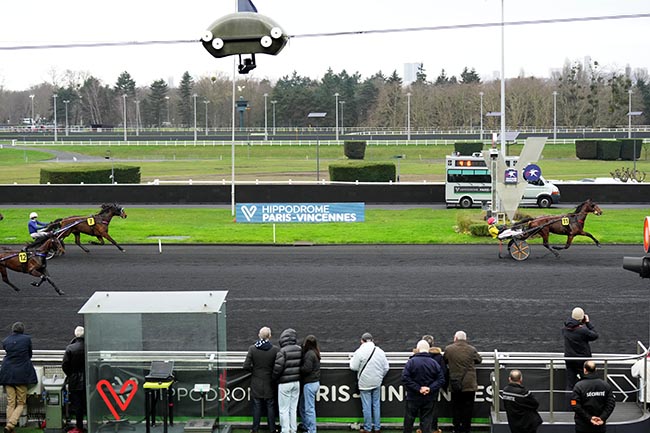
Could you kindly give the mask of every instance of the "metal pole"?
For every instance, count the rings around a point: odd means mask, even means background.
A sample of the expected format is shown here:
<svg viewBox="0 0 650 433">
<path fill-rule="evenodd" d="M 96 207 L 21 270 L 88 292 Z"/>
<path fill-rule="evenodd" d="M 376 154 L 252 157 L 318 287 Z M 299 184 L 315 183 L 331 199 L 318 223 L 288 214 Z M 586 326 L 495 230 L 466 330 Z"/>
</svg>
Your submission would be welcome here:
<svg viewBox="0 0 650 433">
<path fill-rule="evenodd" d="M 553 137 L 554 141 L 557 140 L 557 96 L 558 92 L 557 91 L 553 91 Z"/>
<path fill-rule="evenodd" d="M 55 143 L 58 139 L 57 132 L 57 106 L 56 102 L 57 98 L 57 94 L 53 94 L 53 99 L 54 115 L 54 119 L 53 117 L 54 123 L 54 139 Z"/>
<path fill-rule="evenodd" d="M 136 109 L 135 123 L 136 129 L 136 136 L 139 136 L 140 115 L 139 105 L 140 101 L 136 99 L 135 101 Z"/>
<path fill-rule="evenodd" d="M 479 92 L 480 98 L 480 141 L 483 141 L 483 136 L 484 132 L 483 127 L 483 100 L 484 92 L 480 91 L 482 92 Z"/>
<path fill-rule="evenodd" d="M 123 126 L 124 131 L 123 135 L 125 143 L 127 140 L 127 115 L 126 100 L 127 96 L 128 95 L 124 94 L 122 95 L 123 99 Z"/>
<path fill-rule="evenodd" d="M 339 94 L 338 92 L 334 94 L 335 98 L 335 107 L 336 111 L 335 120 L 335 138 L 338 143 L 339 138 L 338 121 L 338 100 Z"/>
<path fill-rule="evenodd" d="M 235 201 L 235 114 L 236 104 L 235 100 L 236 96 L 236 76 L 237 62 L 235 57 L 233 57 L 232 89 L 232 128 L 231 151 L 231 216 L 235 216 L 236 212 Z"/>
<path fill-rule="evenodd" d="M 268 94 L 264 92 L 264 141 L 268 141 L 268 119 L 267 102 Z"/>
<path fill-rule="evenodd" d="M 172 125 L 170 123 L 170 98 L 169 96 L 165 96 L 165 98 L 167 102 L 167 122 L 168 126 Z"/>
<path fill-rule="evenodd" d="M 501 117 L 501 151 L 503 156 L 505 157 L 507 152 L 506 145 L 506 139 L 505 135 L 506 125 L 505 100 L 505 36 L 504 13 L 504 0 L 501 0 L 501 101 L 500 105 Z"/>
<path fill-rule="evenodd" d="M 29 95 L 29 96 L 31 100 L 31 123 L 32 129 L 33 129 L 35 125 L 34 112 L 34 99 L 35 95 L 33 94 Z"/>
<path fill-rule="evenodd" d="M 68 105 L 70 101 L 68 100 L 64 100 L 65 108 L 65 135 L 66 137 L 69 135 L 68 112 Z"/>
<path fill-rule="evenodd" d="M 631 138 L 631 120 L 632 116 L 631 112 L 632 112 L 631 108 L 632 90 L 628 90 L 628 138 Z"/>
<path fill-rule="evenodd" d="M 407 141 L 411 141 L 411 93 L 407 93 Z"/>
<path fill-rule="evenodd" d="M 194 145 L 198 144 L 197 143 L 197 104 L 196 106 L 197 100 L 197 94 L 193 94 L 193 98 L 194 118 Z"/>
<path fill-rule="evenodd" d="M 341 111 L 340 118 L 340 125 L 341 135 L 345 134 L 344 133 L 344 118 L 343 116 L 344 104 L 347 102 L 342 100 L 338 102 L 339 103 Z"/>
<path fill-rule="evenodd" d="M 274 137 L 276 133 L 276 113 L 275 108 L 276 110 L 276 105 L 277 101 L 273 100 L 271 101 L 272 107 L 272 116 L 273 124 L 272 133 Z"/>
<path fill-rule="evenodd" d="M 211 102 L 208 100 L 204 100 L 205 108 L 205 135 L 208 136 L 209 129 L 208 126 L 208 104 Z"/>
</svg>

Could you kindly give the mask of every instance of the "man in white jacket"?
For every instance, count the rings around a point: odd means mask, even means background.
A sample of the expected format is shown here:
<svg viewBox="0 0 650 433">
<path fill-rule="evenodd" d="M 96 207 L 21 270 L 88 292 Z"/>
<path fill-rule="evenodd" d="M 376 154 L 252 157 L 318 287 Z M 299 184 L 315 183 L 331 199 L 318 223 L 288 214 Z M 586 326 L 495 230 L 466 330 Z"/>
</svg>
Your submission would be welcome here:
<svg viewBox="0 0 650 433">
<path fill-rule="evenodd" d="M 385 354 L 383 350 L 374 344 L 372 335 L 366 331 L 361 338 L 361 345 L 354 353 L 350 361 L 350 369 L 357 372 L 358 387 L 362 406 L 364 421 L 363 426 L 360 430 L 360 433 L 369 433 L 374 430 L 375 433 L 380 433 L 381 428 L 380 421 L 380 408 L 381 386 L 384 377 L 390 368 Z"/>
<path fill-rule="evenodd" d="M 648 384 L 650 378 L 650 374 L 646 379 L 646 369 L 650 370 L 650 355 L 649 353 L 647 360 L 643 358 L 639 359 L 631 368 L 631 373 L 632 377 L 636 377 L 640 378 L 639 387 L 638 402 L 645 402 L 645 390 Z M 650 388 L 648 388 L 648 397 L 650 397 Z"/>
</svg>

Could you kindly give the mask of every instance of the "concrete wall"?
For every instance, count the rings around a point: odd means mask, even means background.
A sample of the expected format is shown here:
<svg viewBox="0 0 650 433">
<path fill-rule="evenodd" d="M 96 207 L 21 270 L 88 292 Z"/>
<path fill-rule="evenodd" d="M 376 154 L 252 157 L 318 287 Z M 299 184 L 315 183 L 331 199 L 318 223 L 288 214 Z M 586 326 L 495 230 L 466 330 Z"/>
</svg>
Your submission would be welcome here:
<svg viewBox="0 0 650 433">
<path fill-rule="evenodd" d="M 127 204 L 229 204 L 231 200 L 231 185 L 124 185 L 0 185 L 0 204 L 95 204 L 107 202 Z M 357 185 L 241 185 L 236 187 L 235 195 L 237 203 L 256 202 L 346 202 L 384 203 L 422 203 L 441 204 L 445 202 L 443 184 L 396 184 Z M 570 203 L 582 202 L 590 197 L 598 203 L 650 203 L 650 183 L 637 184 L 558 184 L 561 194 L 561 202 Z"/>
</svg>

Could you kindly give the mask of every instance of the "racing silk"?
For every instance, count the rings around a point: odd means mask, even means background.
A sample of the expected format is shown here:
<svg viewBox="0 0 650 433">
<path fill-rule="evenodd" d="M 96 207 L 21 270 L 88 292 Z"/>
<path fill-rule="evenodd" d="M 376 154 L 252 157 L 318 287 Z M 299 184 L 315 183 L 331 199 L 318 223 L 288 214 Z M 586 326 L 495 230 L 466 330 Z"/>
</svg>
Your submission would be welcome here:
<svg viewBox="0 0 650 433">
<path fill-rule="evenodd" d="M 47 227 L 48 224 L 46 223 L 41 222 L 35 219 L 31 219 L 28 223 L 28 227 L 29 233 L 30 235 L 37 232 L 41 229 Z"/>
</svg>

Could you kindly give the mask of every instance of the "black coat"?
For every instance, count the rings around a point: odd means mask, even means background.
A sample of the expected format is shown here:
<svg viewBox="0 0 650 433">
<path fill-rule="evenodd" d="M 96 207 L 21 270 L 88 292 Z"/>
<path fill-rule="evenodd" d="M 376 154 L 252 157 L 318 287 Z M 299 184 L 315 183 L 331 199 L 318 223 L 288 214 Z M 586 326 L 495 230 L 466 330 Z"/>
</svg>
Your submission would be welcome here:
<svg viewBox="0 0 650 433">
<path fill-rule="evenodd" d="M 279 340 L 280 348 L 276 356 L 273 372 L 273 378 L 279 383 L 286 383 L 300 381 L 300 369 L 302 354 L 302 349 L 297 343 L 296 331 L 292 329 L 287 329 L 282 332 Z"/>
<path fill-rule="evenodd" d="M 83 337 L 75 337 L 72 341 L 66 348 L 62 363 L 62 368 L 66 376 L 66 382 L 70 391 L 79 391 L 85 389 L 85 362 L 84 339 Z"/>
<path fill-rule="evenodd" d="M 31 361 L 32 353 L 32 347 L 31 338 L 28 334 L 14 333 L 3 340 L 3 348 L 6 353 L 0 368 L 0 385 L 26 385 L 35 384 L 38 382 L 35 370 Z"/>
<path fill-rule="evenodd" d="M 301 383 L 311 383 L 320 381 L 320 360 L 318 356 L 314 350 L 309 350 L 303 354 L 302 358 L 302 362 L 300 367 L 301 377 Z"/>
<path fill-rule="evenodd" d="M 592 355 L 589 342 L 598 339 L 598 334 L 591 323 L 592 322 L 583 323 L 572 318 L 569 318 L 565 323 L 562 333 L 564 340 L 564 355 L 568 357 L 591 357 Z"/>
<path fill-rule="evenodd" d="M 503 402 L 507 417 L 511 433 L 534 433 L 543 421 L 537 410 L 539 406 L 539 403 L 529 390 L 520 384 L 511 382 L 500 392 L 500 396 Z"/>
<path fill-rule="evenodd" d="M 274 398 L 275 392 L 272 376 L 273 369 L 276 357 L 279 350 L 278 347 L 273 345 L 268 341 L 262 344 L 250 346 L 243 366 L 244 370 L 252 373 L 251 380 L 251 395 L 253 398 L 264 399 Z"/>
<path fill-rule="evenodd" d="M 615 407 L 615 398 L 613 394 L 612 387 L 594 374 L 588 374 L 575 385 L 571 398 L 571 405 L 575 413 L 574 418 L 577 430 L 593 432 L 606 432 L 606 425 L 596 426 L 592 425 L 590 420 L 592 416 L 599 416 L 604 422 L 608 419 Z"/>
</svg>

